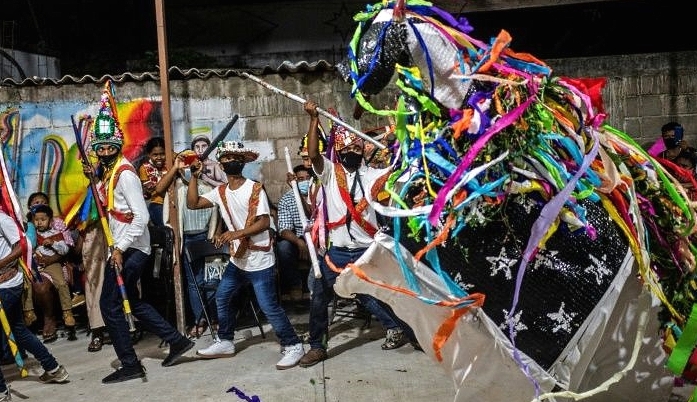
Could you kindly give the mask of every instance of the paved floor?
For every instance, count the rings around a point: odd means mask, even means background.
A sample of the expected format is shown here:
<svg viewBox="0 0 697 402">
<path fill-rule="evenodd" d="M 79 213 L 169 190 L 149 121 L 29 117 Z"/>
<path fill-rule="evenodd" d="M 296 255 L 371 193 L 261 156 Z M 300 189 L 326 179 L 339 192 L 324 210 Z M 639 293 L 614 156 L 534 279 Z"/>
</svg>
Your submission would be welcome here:
<svg viewBox="0 0 697 402">
<path fill-rule="evenodd" d="M 107 344 L 101 352 L 90 353 L 85 350 L 90 339 L 84 330 L 79 332 L 77 341 L 70 342 L 63 337 L 48 346 L 70 373 L 70 382 L 66 384 L 42 384 L 37 380 L 42 371 L 36 360 L 28 358 L 30 376 L 21 379 L 14 364 L 1 367 L 11 387 L 13 400 L 81 402 L 172 401 L 344 402 L 363 401 L 400 402 L 423 401 L 452 402 L 454 398 L 454 387 L 441 368 L 423 353 L 416 351 L 408 345 L 396 350 L 384 351 L 380 348 L 384 335 L 379 323 L 374 320 L 368 329 L 361 329 L 362 321 L 341 317 L 331 328 L 330 359 L 311 368 L 296 367 L 285 371 L 275 370 L 275 364 L 281 357 L 278 344 L 272 332 L 263 339 L 258 328 L 237 331 L 237 355 L 226 359 L 202 360 L 195 358 L 195 349 L 205 347 L 212 342 L 209 332 L 197 341 L 197 347 L 189 352 L 174 366 L 165 368 L 160 365 L 168 351 L 167 347 L 160 347 L 158 338 L 147 334 L 135 347 L 147 371 L 147 381 L 135 380 L 109 385 L 101 385 L 101 378 L 109 374 L 118 363 L 112 347 Z M 307 330 L 307 309 L 287 308 L 292 322 L 300 334 Z M 669 402 L 686 402 L 692 388 L 678 388 Z M 264 331 L 272 331 L 267 323 Z"/>
</svg>

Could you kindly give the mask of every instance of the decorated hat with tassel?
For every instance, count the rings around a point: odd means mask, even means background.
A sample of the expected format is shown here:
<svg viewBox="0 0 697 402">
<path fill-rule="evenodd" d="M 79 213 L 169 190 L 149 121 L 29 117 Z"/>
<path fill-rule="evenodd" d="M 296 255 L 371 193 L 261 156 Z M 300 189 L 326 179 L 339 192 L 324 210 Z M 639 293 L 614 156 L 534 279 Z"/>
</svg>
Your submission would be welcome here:
<svg viewBox="0 0 697 402">
<path fill-rule="evenodd" d="M 113 86 L 109 79 L 105 85 L 101 95 L 98 114 L 94 121 L 91 132 L 90 141 L 92 149 L 96 151 L 97 147 L 101 145 L 112 145 L 122 149 L 124 137 L 119 124 Z"/>
<path fill-rule="evenodd" d="M 332 123 L 330 131 L 330 136 L 334 145 L 334 149 L 338 152 L 352 144 L 357 143 L 363 146 L 363 140 L 355 134 L 347 129 L 344 125 L 333 122 Z M 343 121 L 343 120 L 334 109 L 329 109 L 329 112 L 340 120 Z"/>
</svg>

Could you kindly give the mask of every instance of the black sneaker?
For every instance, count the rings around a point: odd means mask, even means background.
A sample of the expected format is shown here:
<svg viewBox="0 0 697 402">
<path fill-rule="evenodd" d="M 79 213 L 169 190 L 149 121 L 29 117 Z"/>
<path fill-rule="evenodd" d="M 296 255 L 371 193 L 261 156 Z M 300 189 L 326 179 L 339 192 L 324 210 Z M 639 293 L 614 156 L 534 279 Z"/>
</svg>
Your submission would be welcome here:
<svg viewBox="0 0 697 402">
<path fill-rule="evenodd" d="M 121 367 L 114 372 L 107 376 L 102 379 L 102 383 L 107 384 L 116 383 L 130 380 L 140 378 L 144 378 L 146 375 L 145 368 L 139 363 L 137 367 Z"/>
<path fill-rule="evenodd" d="M 179 357 L 195 346 L 195 342 L 192 341 L 186 338 L 182 338 L 180 341 L 174 344 L 170 345 L 170 349 L 169 353 L 166 357 L 161 364 L 165 367 L 168 367 L 174 364 Z"/>
</svg>

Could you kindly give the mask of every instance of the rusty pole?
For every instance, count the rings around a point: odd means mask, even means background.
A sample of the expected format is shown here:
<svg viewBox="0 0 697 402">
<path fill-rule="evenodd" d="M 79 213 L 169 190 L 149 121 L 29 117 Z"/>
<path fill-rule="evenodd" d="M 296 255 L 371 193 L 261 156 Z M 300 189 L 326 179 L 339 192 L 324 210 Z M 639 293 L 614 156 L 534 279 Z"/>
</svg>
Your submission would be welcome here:
<svg viewBox="0 0 697 402">
<path fill-rule="evenodd" d="M 162 102 L 161 104 L 165 147 L 166 153 L 166 164 L 172 170 L 174 163 L 174 155 L 171 125 L 170 93 L 168 75 L 168 61 L 166 27 L 165 21 L 164 0 L 155 0 L 159 69 Z M 176 209 L 177 201 L 176 186 L 172 185 L 168 190 L 169 198 L 169 222 L 174 231 L 174 241 L 173 248 L 174 252 L 173 275 L 176 316 L 176 327 L 181 333 L 185 333 L 185 312 L 183 304 L 182 279 L 180 265 L 180 247 L 178 215 Z"/>
</svg>

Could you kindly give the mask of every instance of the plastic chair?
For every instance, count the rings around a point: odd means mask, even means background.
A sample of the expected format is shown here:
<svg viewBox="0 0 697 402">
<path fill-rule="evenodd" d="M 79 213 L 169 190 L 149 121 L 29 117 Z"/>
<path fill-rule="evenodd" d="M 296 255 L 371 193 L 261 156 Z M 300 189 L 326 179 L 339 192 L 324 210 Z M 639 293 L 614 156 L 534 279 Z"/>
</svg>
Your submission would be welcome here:
<svg viewBox="0 0 697 402">
<path fill-rule="evenodd" d="M 201 240 L 188 243 L 184 245 L 184 258 L 187 259 L 189 270 L 194 262 L 211 257 L 222 257 L 224 261 L 228 261 L 230 256 L 228 246 L 216 248 L 214 244 L 207 240 Z M 254 302 L 253 291 L 250 283 L 240 290 L 240 304 L 247 303 L 250 311 L 254 319 L 254 324 L 250 326 L 254 326 L 259 328 L 262 338 L 266 337 Z M 197 286 L 197 295 L 205 308 L 206 304 L 203 299 L 201 286 Z M 206 309 L 204 308 L 202 313 L 209 324 L 211 322 L 208 316 Z M 213 338 L 217 340 L 217 335 L 212 326 L 209 326 Z M 241 307 L 238 311 L 238 319 L 243 310 Z M 238 326 L 236 329 L 248 328 L 249 326 Z M 201 317 L 195 317 L 197 323 Z M 206 291 L 211 288 L 205 288 Z M 217 287 L 212 289 L 215 291 Z M 209 286 L 204 284 L 204 287 Z"/>
</svg>

